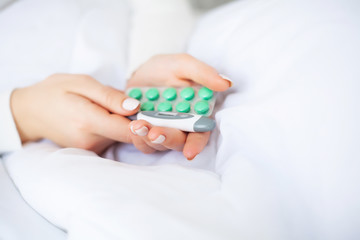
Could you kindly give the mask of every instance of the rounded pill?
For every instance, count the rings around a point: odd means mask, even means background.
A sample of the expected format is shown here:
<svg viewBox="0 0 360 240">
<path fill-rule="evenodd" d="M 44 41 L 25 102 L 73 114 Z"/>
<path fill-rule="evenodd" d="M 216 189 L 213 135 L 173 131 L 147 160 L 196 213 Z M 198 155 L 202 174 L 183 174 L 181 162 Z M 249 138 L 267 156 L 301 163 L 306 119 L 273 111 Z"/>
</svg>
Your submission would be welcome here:
<svg viewBox="0 0 360 240">
<path fill-rule="evenodd" d="M 146 95 L 147 99 L 151 100 L 149 101 L 154 101 L 158 99 L 159 97 L 159 93 L 158 89 L 154 88 L 149 88 L 151 89 L 147 90 Z"/>
<path fill-rule="evenodd" d="M 140 100 L 142 97 L 142 93 L 140 89 L 139 88 L 135 88 L 131 90 L 129 94 L 129 96 L 132 98 L 136 98 L 134 99 Z"/>
<path fill-rule="evenodd" d="M 193 88 L 191 87 L 187 87 L 183 89 L 180 94 L 183 99 L 188 100 L 192 100 L 194 98 L 195 94 L 195 92 Z"/>
<path fill-rule="evenodd" d="M 162 102 L 158 104 L 157 109 L 159 111 L 163 111 L 165 112 L 172 111 L 172 104 L 169 102 Z"/>
<path fill-rule="evenodd" d="M 209 105 L 207 101 L 201 100 L 203 101 L 199 101 L 195 104 L 194 109 L 196 113 L 201 114 L 206 114 L 209 110 Z"/>
<path fill-rule="evenodd" d="M 163 92 L 163 96 L 166 100 L 171 101 L 175 99 L 176 99 L 177 95 L 176 89 L 174 88 L 168 88 Z"/>
<path fill-rule="evenodd" d="M 181 101 L 183 102 L 178 103 L 176 107 L 176 109 L 178 112 L 187 113 L 190 111 L 190 103 L 186 101 Z"/>
<path fill-rule="evenodd" d="M 199 97 L 205 100 L 210 100 L 213 96 L 213 91 L 206 87 L 202 87 L 198 92 Z"/>
<path fill-rule="evenodd" d="M 140 110 L 143 111 L 154 111 L 154 103 L 152 102 L 145 102 L 141 104 Z"/>
</svg>

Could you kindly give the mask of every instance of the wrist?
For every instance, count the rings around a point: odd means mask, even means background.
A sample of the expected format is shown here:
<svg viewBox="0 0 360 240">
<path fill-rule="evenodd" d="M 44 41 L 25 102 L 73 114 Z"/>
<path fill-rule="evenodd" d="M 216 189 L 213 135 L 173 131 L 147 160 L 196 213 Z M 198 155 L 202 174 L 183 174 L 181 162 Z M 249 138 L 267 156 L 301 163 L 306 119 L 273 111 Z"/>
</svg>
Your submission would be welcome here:
<svg viewBox="0 0 360 240">
<path fill-rule="evenodd" d="M 27 88 L 18 88 L 13 91 L 10 98 L 10 104 L 11 110 L 16 127 L 20 138 L 22 143 L 25 143 L 31 141 L 38 141 L 41 137 L 36 133 L 36 129 L 34 125 L 34 116 L 28 112 L 32 111 L 31 110 L 28 105 L 30 105 L 33 99 L 28 99 Z"/>
</svg>

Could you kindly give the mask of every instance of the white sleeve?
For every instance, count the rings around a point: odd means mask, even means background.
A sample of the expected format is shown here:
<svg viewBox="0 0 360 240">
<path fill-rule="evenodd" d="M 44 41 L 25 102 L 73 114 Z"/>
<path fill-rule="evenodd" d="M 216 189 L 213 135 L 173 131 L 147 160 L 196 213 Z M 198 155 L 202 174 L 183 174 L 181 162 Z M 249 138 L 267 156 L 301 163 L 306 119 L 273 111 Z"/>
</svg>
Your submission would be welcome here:
<svg viewBox="0 0 360 240">
<path fill-rule="evenodd" d="M 6 152 L 8 152 L 20 149 L 22 145 L 12 114 L 10 106 L 10 99 L 12 91 L 13 90 L 11 90 L 4 92 L 0 93 L 0 154 Z"/>
<path fill-rule="evenodd" d="M 186 43 L 196 21 L 196 17 L 190 4 L 188 1 L 178 0 L 174 0 L 170 1 L 166 0 L 155 0 L 151 1 L 141 0 L 131 0 L 132 14 L 131 22 L 132 24 L 129 36 L 128 62 L 127 77 L 131 76 L 132 72 L 151 57 L 158 54 L 165 54 L 185 52 Z"/>
</svg>

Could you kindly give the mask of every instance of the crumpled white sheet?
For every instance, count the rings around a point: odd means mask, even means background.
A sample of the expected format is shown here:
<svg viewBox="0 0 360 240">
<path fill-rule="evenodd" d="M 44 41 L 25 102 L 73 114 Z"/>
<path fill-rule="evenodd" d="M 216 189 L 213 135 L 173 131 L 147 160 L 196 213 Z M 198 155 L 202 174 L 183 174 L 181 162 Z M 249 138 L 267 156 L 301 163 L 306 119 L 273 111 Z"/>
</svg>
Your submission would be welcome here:
<svg viewBox="0 0 360 240">
<path fill-rule="evenodd" d="M 202 20 L 190 43 L 189 52 L 212 65 L 233 79 L 235 88 L 228 91 L 226 98 L 220 99 L 216 119 L 219 127 L 213 134 L 210 144 L 200 156 L 192 162 L 188 162 L 177 152 L 160 153 L 153 155 L 142 155 L 129 145 L 121 145 L 110 149 L 106 156 L 119 161 L 114 161 L 101 158 L 89 152 L 76 149 L 59 149 L 47 143 L 29 145 L 24 150 L 9 157 L 6 162 L 7 168 L 25 199 L 47 219 L 68 231 L 70 239 L 356 239 L 360 237 L 359 223 L 360 213 L 359 205 L 360 193 L 358 172 L 360 155 L 358 144 L 360 140 L 358 123 L 360 116 L 358 102 L 360 51 L 359 3 L 352 1 L 312 1 L 259 0 L 255 1 L 239 1 L 210 14 Z"/>
</svg>

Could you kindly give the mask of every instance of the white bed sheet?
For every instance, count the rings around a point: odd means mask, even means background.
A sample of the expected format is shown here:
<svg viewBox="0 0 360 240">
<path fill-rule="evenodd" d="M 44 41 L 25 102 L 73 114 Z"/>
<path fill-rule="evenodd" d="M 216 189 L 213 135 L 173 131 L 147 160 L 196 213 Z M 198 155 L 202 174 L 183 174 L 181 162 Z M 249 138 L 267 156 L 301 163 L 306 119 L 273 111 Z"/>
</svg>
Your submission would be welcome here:
<svg viewBox="0 0 360 240">
<path fill-rule="evenodd" d="M 46 220 L 27 204 L 23 199 L 5 170 L 2 160 L 0 158 L 0 225 L 0 240 L 37 240 L 41 239 L 64 240 L 66 239 L 66 233 Z"/>
<path fill-rule="evenodd" d="M 233 79 L 234 87 L 220 103 L 216 118 L 219 128 L 213 133 L 210 144 L 200 156 L 192 162 L 187 162 L 180 153 L 172 152 L 144 156 L 128 145 L 114 146 L 105 156 L 118 161 L 100 158 L 92 153 L 75 149 L 60 149 L 48 143 L 33 144 L 7 159 L 6 166 L 25 199 L 42 215 L 55 224 L 67 230 L 69 239 L 314 239 L 356 239 L 360 237 L 359 224 L 360 213 L 359 162 L 359 99 L 358 95 L 360 70 L 360 50 L 359 3 L 355 1 L 313 1 L 258 0 L 254 1 L 240 1 L 213 12 L 202 20 L 189 46 L 189 52 L 212 65 Z"/>
</svg>

